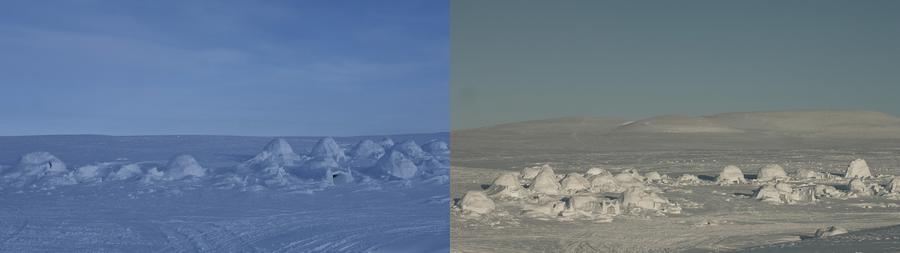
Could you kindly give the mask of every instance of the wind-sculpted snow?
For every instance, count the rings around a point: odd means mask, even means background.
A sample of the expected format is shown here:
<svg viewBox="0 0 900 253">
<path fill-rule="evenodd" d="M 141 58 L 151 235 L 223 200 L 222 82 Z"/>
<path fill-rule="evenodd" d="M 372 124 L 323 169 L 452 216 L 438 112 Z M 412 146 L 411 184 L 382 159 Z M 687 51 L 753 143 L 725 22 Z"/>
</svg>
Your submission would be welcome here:
<svg viewBox="0 0 900 253">
<path fill-rule="evenodd" d="M 370 172 L 382 169 L 375 163 L 365 166 L 354 166 L 354 159 L 363 155 L 378 162 L 385 155 L 379 155 L 380 144 L 368 141 L 367 152 L 349 152 L 341 146 L 363 141 L 358 138 L 322 138 L 280 138 L 261 143 L 255 140 L 257 152 L 233 153 L 211 153 L 205 148 L 186 153 L 176 147 L 179 142 L 136 148 L 131 157 L 66 164 L 65 159 L 46 152 L 26 153 L 13 165 L 0 165 L 0 252 L 58 252 L 76 250 L 92 252 L 449 252 L 448 195 L 448 165 L 433 159 L 446 154 L 419 154 L 424 158 L 418 165 L 406 160 L 418 169 L 411 174 L 404 170 L 406 163 L 399 163 L 399 177 L 373 176 Z M 446 138 L 446 134 L 415 137 L 426 140 Z M 172 150 L 168 158 L 156 155 L 161 150 Z M 417 150 L 408 144 L 403 144 L 405 150 Z M 0 164 L 9 160 L 0 156 Z M 296 150 L 310 150 L 299 155 Z M 85 144 L 71 143 L 72 148 Z M 82 155 L 79 160 L 88 160 Z"/>
</svg>

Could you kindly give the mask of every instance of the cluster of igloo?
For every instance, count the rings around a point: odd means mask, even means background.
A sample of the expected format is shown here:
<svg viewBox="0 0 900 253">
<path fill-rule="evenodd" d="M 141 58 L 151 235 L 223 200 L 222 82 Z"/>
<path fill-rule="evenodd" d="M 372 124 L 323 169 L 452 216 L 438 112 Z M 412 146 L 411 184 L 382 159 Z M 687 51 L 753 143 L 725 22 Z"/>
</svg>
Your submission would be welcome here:
<svg viewBox="0 0 900 253">
<path fill-rule="evenodd" d="M 108 181 L 135 180 L 139 179 L 144 182 L 184 180 L 190 178 L 198 178 L 206 175 L 207 169 L 203 167 L 190 155 L 176 155 L 164 166 L 157 166 L 146 163 L 107 162 L 94 164 L 73 168 L 68 166 L 58 158 L 47 152 L 33 152 L 23 155 L 16 166 L 0 171 L 0 189 L 51 189 L 59 186 L 81 184 L 94 184 Z"/>
<path fill-rule="evenodd" d="M 354 182 L 357 176 L 387 179 L 410 179 L 420 176 L 429 176 L 449 170 L 449 148 L 445 142 L 433 141 L 426 144 L 424 149 L 411 140 L 395 145 L 392 139 L 386 138 L 377 143 L 370 140 L 360 141 L 349 153 L 332 138 L 321 138 L 307 154 L 299 155 L 285 139 L 277 138 L 268 143 L 256 156 L 233 167 L 211 170 L 203 166 L 191 155 L 183 154 L 173 156 L 167 163 L 118 161 L 96 163 L 73 168 L 48 152 L 34 152 L 23 155 L 15 167 L 0 167 L 0 189 L 51 189 L 58 186 L 81 184 L 95 184 L 113 181 L 137 181 L 149 184 L 165 181 L 177 181 L 192 182 L 206 179 L 217 186 L 226 188 L 243 187 L 263 187 L 286 186 L 311 182 L 323 182 L 327 184 L 337 184 Z"/>
<path fill-rule="evenodd" d="M 816 201 L 823 198 L 846 198 L 876 196 L 900 197 L 900 182 L 895 175 L 884 185 L 880 184 L 871 173 L 865 160 L 857 159 L 850 163 L 842 180 L 827 173 L 823 173 L 803 168 L 797 170 L 791 178 L 782 177 L 778 167 L 768 166 L 767 180 L 756 180 L 763 184 L 756 191 L 754 197 L 765 202 L 780 204 L 807 203 Z M 827 179 L 828 184 L 809 183 L 817 179 Z M 845 183 L 847 190 L 841 190 L 833 185 Z M 795 183 L 800 182 L 798 185 L 790 184 L 791 180 Z"/>
<path fill-rule="evenodd" d="M 659 189 L 650 185 L 670 180 L 667 176 L 654 172 L 641 175 L 636 169 L 622 169 L 615 175 L 608 170 L 593 167 L 584 173 L 573 172 L 558 175 L 552 166 L 546 164 L 538 166 L 526 167 L 520 172 L 505 172 L 500 174 L 485 191 L 469 191 L 454 205 L 466 214 L 482 215 L 491 212 L 496 206 L 495 201 L 506 201 L 516 203 L 527 202 L 529 207 L 525 208 L 530 215 L 570 217 L 608 217 L 621 214 L 627 211 L 631 212 L 647 210 L 669 213 L 676 213 L 680 211 L 677 205 L 658 195 Z M 620 197 L 609 197 L 608 194 L 620 195 Z"/>
</svg>

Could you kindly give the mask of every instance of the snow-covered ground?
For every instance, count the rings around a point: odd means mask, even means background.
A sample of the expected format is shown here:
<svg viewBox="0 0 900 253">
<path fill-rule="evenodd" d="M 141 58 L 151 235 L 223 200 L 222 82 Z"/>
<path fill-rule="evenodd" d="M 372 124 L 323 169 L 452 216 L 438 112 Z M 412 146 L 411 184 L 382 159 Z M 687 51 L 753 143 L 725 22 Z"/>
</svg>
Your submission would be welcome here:
<svg viewBox="0 0 900 253">
<path fill-rule="evenodd" d="M 0 137 L 0 252 L 395 252 L 445 252 L 449 250 L 448 187 L 449 153 L 446 134 L 340 138 L 290 137 L 279 139 L 256 137 L 207 136 L 147 136 L 125 137 L 97 136 L 42 136 Z"/>
<path fill-rule="evenodd" d="M 900 195 L 888 191 L 894 176 L 900 176 L 899 119 L 879 113 L 848 111 L 794 111 L 786 112 L 725 114 L 694 119 L 683 117 L 659 117 L 635 121 L 601 118 L 570 118 L 519 123 L 454 132 L 451 196 L 456 204 L 451 210 L 451 240 L 454 252 L 712 252 L 742 250 L 759 252 L 898 252 L 896 228 L 900 223 Z M 872 177 L 861 180 L 844 177 L 847 172 L 861 166 L 855 159 L 865 159 Z M 817 230 L 834 226 L 850 233 L 821 238 L 815 238 Z M 722 172 L 729 164 L 739 167 L 745 180 L 717 180 L 721 174 L 727 179 L 736 171 Z M 529 169 L 551 167 L 556 177 L 538 180 L 532 174 L 543 169 Z M 484 192 L 493 203 L 475 203 L 479 195 L 467 200 L 467 192 Z M 509 173 L 517 177 L 518 185 L 497 187 L 510 181 L 497 177 Z M 605 186 L 602 171 L 609 172 L 619 188 Z M 652 192 L 647 195 L 623 194 L 631 186 Z M 608 206 L 622 207 L 622 213 L 607 215 Z M 635 169 L 643 178 L 631 180 L 629 169 Z M 589 183 L 585 189 L 576 183 L 582 175 Z M 522 186 L 517 195 L 504 191 Z"/>
</svg>

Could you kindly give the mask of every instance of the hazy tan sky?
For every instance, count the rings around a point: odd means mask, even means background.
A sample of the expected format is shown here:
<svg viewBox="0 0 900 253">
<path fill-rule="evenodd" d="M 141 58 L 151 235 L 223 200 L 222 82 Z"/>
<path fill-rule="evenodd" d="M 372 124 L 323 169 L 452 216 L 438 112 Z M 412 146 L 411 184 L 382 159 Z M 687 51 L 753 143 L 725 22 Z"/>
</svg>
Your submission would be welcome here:
<svg viewBox="0 0 900 253">
<path fill-rule="evenodd" d="M 451 4 L 451 121 L 453 130 L 499 123 L 565 116 L 619 116 L 633 118 L 669 114 L 701 115 L 721 112 L 811 108 L 848 108 L 876 110 L 898 115 L 900 111 L 900 17 L 900 1 L 640 1 L 585 1 L 453 0 Z"/>
</svg>

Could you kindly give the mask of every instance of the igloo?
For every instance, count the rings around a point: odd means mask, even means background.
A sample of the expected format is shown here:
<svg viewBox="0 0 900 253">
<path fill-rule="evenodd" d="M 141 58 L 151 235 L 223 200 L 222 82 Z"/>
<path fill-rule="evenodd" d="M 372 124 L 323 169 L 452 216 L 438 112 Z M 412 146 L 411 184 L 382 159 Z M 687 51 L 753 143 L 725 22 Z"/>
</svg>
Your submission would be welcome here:
<svg viewBox="0 0 900 253">
<path fill-rule="evenodd" d="M 900 176 L 894 176 L 889 182 L 886 188 L 889 193 L 900 193 Z"/>
<path fill-rule="evenodd" d="M 0 187 L 10 186 L 8 187 L 20 188 L 40 182 L 52 185 L 63 185 L 76 183 L 75 179 L 68 175 L 69 171 L 65 163 L 48 152 L 32 152 L 21 157 L 17 165 L 13 168 L 0 171 L 2 178 L 0 178 Z"/>
<path fill-rule="evenodd" d="M 639 173 L 636 169 L 626 169 L 621 172 L 615 176 L 616 180 L 620 182 L 640 182 L 645 181 L 646 178 Z"/>
<path fill-rule="evenodd" d="M 584 178 L 581 174 L 577 173 L 568 173 L 561 181 L 561 188 L 562 192 L 571 194 L 576 193 L 582 191 L 589 190 L 590 184 L 587 179 Z"/>
<path fill-rule="evenodd" d="M 107 174 L 106 180 L 126 180 L 138 178 L 143 175 L 143 171 L 140 164 L 135 163 L 133 164 L 128 164 L 120 166 L 119 168 Z"/>
<path fill-rule="evenodd" d="M 664 208 L 668 204 L 668 200 L 658 196 L 655 192 L 637 187 L 631 187 L 623 193 L 622 201 L 622 205 L 626 208 L 638 208 L 656 210 Z"/>
<path fill-rule="evenodd" d="M 590 183 L 590 190 L 597 193 L 604 192 L 609 192 L 618 193 L 624 191 L 624 190 L 616 181 L 613 176 L 604 174 L 599 174 L 601 175 L 596 175 L 591 177 L 589 181 Z"/>
<path fill-rule="evenodd" d="M 390 138 L 388 137 L 384 137 L 377 143 L 380 145 L 386 150 L 390 149 L 391 148 L 395 145 L 394 141 Z"/>
<path fill-rule="evenodd" d="M 294 152 L 289 143 L 285 139 L 277 138 L 271 141 L 264 147 L 262 151 L 253 158 L 237 166 L 237 169 L 240 174 L 248 174 L 258 172 L 268 167 L 294 166 L 299 164 L 302 159 L 302 157 Z"/>
<path fill-rule="evenodd" d="M 866 161 L 862 159 L 854 159 L 850 164 L 847 169 L 845 174 L 845 178 L 868 178 L 873 176 L 870 171 Z"/>
<path fill-rule="evenodd" d="M 330 137 L 326 137 L 321 139 L 316 143 L 312 149 L 309 154 L 310 157 L 315 158 L 323 159 L 324 158 L 329 158 L 340 164 L 342 164 L 348 160 L 348 158 L 344 152 L 344 149 L 340 147 L 334 139 Z"/>
<path fill-rule="evenodd" d="M 423 150 L 414 140 L 408 140 L 395 145 L 392 148 L 392 150 L 396 150 L 401 152 L 407 157 L 417 164 L 425 160 L 431 156 Z"/>
<path fill-rule="evenodd" d="M 521 185 L 518 179 L 518 173 L 514 172 L 506 172 L 508 173 L 503 173 L 496 178 L 486 192 L 488 195 L 497 196 L 516 198 L 523 197 L 525 194 Z"/>
<path fill-rule="evenodd" d="M 351 166 L 359 168 L 364 168 L 374 166 L 377 162 L 386 152 L 384 148 L 380 145 L 371 140 L 366 139 L 361 141 L 354 146 L 350 153 L 351 162 Z"/>
<path fill-rule="evenodd" d="M 756 192 L 754 198 L 761 201 L 778 204 L 792 204 L 796 202 L 811 202 L 816 201 L 817 189 L 815 186 L 806 186 L 795 188 L 789 184 L 781 182 L 774 184 L 767 184 L 760 187 Z"/>
<path fill-rule="evenodd" d="M 486 214 L 492 212 L 496 207 L 494 202 L 486 195 L 480 191 L 467 191 L 459 202 L 459 206 L 462 211 L 473 214 Z"/>
<path fill-rule="evenodd" d="M 685 184 L 689 185 L 698 184 L 702 182 L 700 178 L 695 175 L 691 174 L 682 174 L 676 181 L 680 184 Z"/>
<path fill-rule="evenodd" d="M 534 166 L 523 168 L 521 175 L 522 178 L 526 180 L 534 180 L 535 178 L 543 169 L 548 168 L 553 169 L 547 164 L 543 164 L 545 165 L 538 166 Z"/>
<path fill-rule="evenodd" d="M 722 171 L 717 178 L 717 183 L 725 185 L 730 184 L 742 184 L 747 182 L 740 168 L 736 166 L 732 165 L 728 165 Z"/>
<path fill-rule="evenodd" d="M 393 149 L 379 159 L 377 166 L 381 171 L 391 176 L 402 179 L 409 179 L 414 177 L 417 173 L 418 169 L 415 163 L 410 159 L 405 156 L 402 152 Z"/>
<path fill-rule="evenodd" d="M 804 168 L 800 168 L 795 172 L 793 177 L 797 179 L 816 179 L 821 177 L 820 174 L 813 170 L 808 169 Z"/>
<path fill-rule="evenodd" d="M 663 176 L 659 173 L 655 171 L 653 171 L 651 172 L 645 173 L 644 177 L 645 177 L 647 181 L 654 182 L 659 182 L 663 180 Z"/>
<path fill-rule="evenodd" d="M 857 195 L 858 196 L 870 196 L 874 194 L 875 192 L 870 185 L 869 185 L 861 178 L 855 178 L 849 181 L 849 188 L 850 192 Z"/>
<path fill-rule="evenodd" d="M 308 161 L 299 167 L 293 168 L 291 172 L 299 178 L 317 180 L 335 184 L 340 184 L 349 183 L 353 181 L 352 175 L 349 169 L 343 167 L 329 157 L 325 157 L 321 158 L 318 158 Z"/>
<path fill-rule="evenodd" d="M 759 169 L 757 176 L 757 181 L 771 181 L 776 180 L 783 179 L 788 177 L 786 173 L 783 168 L 779 165 L 775 164 L 769 164 Z"/>
<path fill-rule="evenodd" d="M 829 237 L 832 236 L 844 234 L 847 234 L 848 232 L 847 230 L 841 227 L 833 226 L 829 226 L 831 227 L 817 229 L 814 236 L 817 238 Z"/>
<path fill-rule="evenodd" d="M 544 167 L 535 177 L 534 182 L 530 185 L 529 189 L 533 191 L 538 193 L 549 194 L 559 194 L 560 185 L 556 176 L 552 168 L 548 167 Z"/>
<path fill-rule="evenodd" d="M 174 157 L 170 160 L 165 170 L 163 179 L 170 180 L 178 180 L 190 177 L 202 177 L 206 175 L 206 169 L 201 166 L 192 155 L 182 154 Z"/>
<path fill-rule="evenodd" d="M 448 157 L 450 154 L 450 149 L 447 143 L 443 141 L 436 140 L 427 143 L 423 145 L 422 149 L 426 152 L 436 156 L 444 157 Z"/>
<path fill-rule="evenodd" d="M 593 168 L 591 168 L 584 174 L 589 177 L 591 176 L 602 175 L 608 175 L 612 176 L 612 173 L 604 169 L 595 167 Z"/>
</svg>

